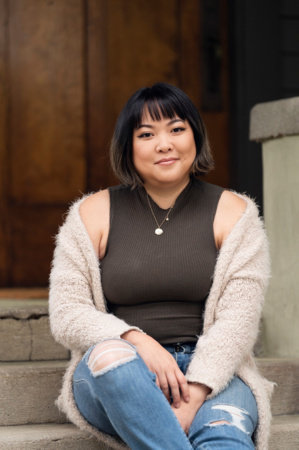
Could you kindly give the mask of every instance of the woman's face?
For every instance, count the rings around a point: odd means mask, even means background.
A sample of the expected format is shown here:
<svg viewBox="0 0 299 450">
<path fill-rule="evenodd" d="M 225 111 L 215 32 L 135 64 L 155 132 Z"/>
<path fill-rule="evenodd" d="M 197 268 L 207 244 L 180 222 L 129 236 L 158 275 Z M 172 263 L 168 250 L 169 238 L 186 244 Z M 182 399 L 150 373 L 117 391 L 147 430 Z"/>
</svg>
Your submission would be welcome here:
<svg viewBox="0 0 299 450">
<path fill-rule="evenodd" d="M 154 121 L 149 114 L 144 112 L 140 126 L 133 133 L 133 161 L 135 168 L 143 180 L 146 187 L 155 186 L 155 187 L 172 186 L 178 186 L 187 183 L 189 179 L 191 167 L 196 155 L 196 146 L 192 129 L 189 123 L 175 116 L 173 119 L 165 118 L 158 121 Z"/>
</svg>

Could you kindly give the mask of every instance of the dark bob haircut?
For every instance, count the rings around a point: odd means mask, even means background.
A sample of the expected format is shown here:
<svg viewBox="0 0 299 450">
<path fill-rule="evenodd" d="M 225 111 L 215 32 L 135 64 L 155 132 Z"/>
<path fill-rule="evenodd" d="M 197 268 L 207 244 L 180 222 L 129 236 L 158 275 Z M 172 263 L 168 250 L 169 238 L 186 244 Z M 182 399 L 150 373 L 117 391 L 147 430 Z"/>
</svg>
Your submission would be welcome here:
<svg viewBox="0 0 299 450">
<path fill-rule="evenodd" d="M 160 120 L 163 118 L 167 118 L 171 119 L 176 116 L 183 120 L 187 120 L 192 129 L 196 146 L 196 156 L 191 169 L 191 173 L 195 176 L 203 175 L 213 168 L 213 159 L 208 141 L 205 127 L 198 111 L 190 99 L 183 91 L 176 87 L 165 83 L 158 83 L 150 87 L 141 88 L 133 94 L 124 107 L 119 116 L 116 124 L 110 148 L 110 158 L 112 169 L 120 182 L 133 188 L 144 183 L 135 168 L 133 163 L 132 146 L 134 129 L 138 127 L 141 123 L 143 113 L 146 109 L 153 120 Z"/>
</svg>

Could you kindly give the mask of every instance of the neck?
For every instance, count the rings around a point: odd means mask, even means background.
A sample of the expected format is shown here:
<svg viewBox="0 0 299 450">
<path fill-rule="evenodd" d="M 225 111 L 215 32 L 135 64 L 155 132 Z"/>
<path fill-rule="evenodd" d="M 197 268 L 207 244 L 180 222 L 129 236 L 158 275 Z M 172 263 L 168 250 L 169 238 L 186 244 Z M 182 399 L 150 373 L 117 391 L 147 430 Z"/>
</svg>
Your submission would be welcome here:
<svg viewBox="0 0 299 450">
<path fill-rule="evenodd" d="M 189 176 L 188 179 L 178 185 L 172 186 L 165 186 L 161 187 L 149 185 L 145 183 L 144 186 L 145 189 L 150 196 L 161 209 L 167 209 L 173 206 L 177 198 L 190 181 Z"/>
</svg>

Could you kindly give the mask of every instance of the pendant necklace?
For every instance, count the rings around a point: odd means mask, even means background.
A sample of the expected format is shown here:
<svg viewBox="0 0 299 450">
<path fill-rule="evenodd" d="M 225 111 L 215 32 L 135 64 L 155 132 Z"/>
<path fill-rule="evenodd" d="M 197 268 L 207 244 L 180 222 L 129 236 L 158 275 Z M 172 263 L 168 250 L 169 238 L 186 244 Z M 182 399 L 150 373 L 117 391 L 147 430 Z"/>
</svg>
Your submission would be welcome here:
<svg viewBox="0 0 299 450">
<path fill-rule="evenodd" d="M 157 227 L 154 232 L 158 236 L 163 234 L 163 229 L 161 228 L 164 223 L 169 221 L 169 216 L 174 206 L 174 204 L 169 208 L 166 215 L 160 224 L 158 222 L 153 210 L 150 199 L 147 193 L 148 192 L 146 192 L 148 204 L 152 215 L 154 219 L 157 226 Z"/>
</svg>

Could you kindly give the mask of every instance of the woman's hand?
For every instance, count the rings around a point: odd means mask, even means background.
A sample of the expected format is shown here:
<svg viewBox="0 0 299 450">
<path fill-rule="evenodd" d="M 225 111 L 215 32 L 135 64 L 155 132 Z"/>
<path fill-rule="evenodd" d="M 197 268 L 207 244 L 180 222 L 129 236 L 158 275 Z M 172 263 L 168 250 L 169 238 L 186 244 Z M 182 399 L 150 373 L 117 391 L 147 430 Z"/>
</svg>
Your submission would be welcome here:
<svg viewBox="0 0 299 450">
<path fill-rule="evenodd" d="M 189 391 L 189 387 L 185 377 L 181 371 L 172 355 L 166 350 L 153 338 L 136 330 L 130 330 L 122 335 L 121 337 L 136 346 L 138 352 L 151 372 L 156 373 L 156 383 L 160 388 L 170 403 L 171 396 L 173 401 L 172 405 L 176 408 L 179 408 L 181 404 L 181 400 L 188 404 L 190 398 Z"/>
<path fill-rule="evenodd" d="M 189 429 L 197 412 L 200 408 L 206 399 L 207 395 L 211 392 L 211 389 L 204 385 L 195 383 L 189 383 L 190 401 L 187 403 L 182 400 L 180 407 L 176 408 L 172 407 L 173 411 L 186 434 L 188 434 Z"/>
</svg>

